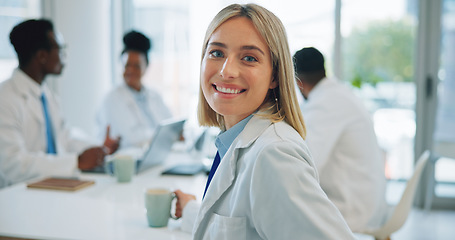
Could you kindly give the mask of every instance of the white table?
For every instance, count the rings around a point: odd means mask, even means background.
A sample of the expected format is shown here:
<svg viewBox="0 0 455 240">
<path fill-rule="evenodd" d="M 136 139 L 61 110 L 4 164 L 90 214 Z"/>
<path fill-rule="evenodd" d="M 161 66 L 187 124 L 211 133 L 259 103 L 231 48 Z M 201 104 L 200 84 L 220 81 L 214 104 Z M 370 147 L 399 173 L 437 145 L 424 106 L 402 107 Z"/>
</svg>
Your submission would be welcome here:
<svg viewBox="0 0 455 240">
<path fill-rule="evenodd" d="M 203 173 L 193 176 L 161 176 L 162 170 L 175 163 L 193 161 L 189 156 L 183 153 L 173 153 L 166 161 L 165 165 L 152 168 L 147 171 L 135 176 L 131 183 L 117 183 L 114 177 L 102 174 L 82 174 L 80 179 L 94 180 L 96 184 L 74 192 L 51 190 L 28 189 L 25 183 L 12 186 L 0 190 L 0 239 L 4 236 L 8 237 L 32 239 L 94 239 L 99 240 L 132 239 L 139 240 L 143 239 L 176 240 L 182 240 L 191 239 L 191 234 L 180 231 L 180 221 L 170 219 L 167 227 L 159 228 L 148 227 L 144 206 L 144 193 L 147 188 L 160 187 L 174 189 L 181 189 L 185 192 L 195 194 L 200 201 L 206 182 L 207 176 Z M 356 234 L 357 239 L 368 240 L 374 240 L 371 236 Z"/>
<path fill-rule="evenodd" d="M 173 190 L 178 189 L 194 194 L 201 200 L 207 177 L 204 173 L 194 176 L 162 176 L 161 172 L 167 165 L 152 168 L 147 171 L 135 176 L 131 183 L 117 183 L 114 177 L 102 174 L 82 174 L 80 179 L 94 180 L 96 184 L 74 192 L 51 190 L 28 189 L 25 184 L 19 184 L 0 190 L 0 236 L 39 239 L 181 239 L 191 239 L 191 234 L 180 231 L 180 221 L 170 219 L 168 227 L 158 228 L 148 227 L 144 206 L 144 193 L 147 188 L 156 187 L 165 187 Z M 170 158 L 177 159 L 188 157 L 174 153 Z"/>
</svg>

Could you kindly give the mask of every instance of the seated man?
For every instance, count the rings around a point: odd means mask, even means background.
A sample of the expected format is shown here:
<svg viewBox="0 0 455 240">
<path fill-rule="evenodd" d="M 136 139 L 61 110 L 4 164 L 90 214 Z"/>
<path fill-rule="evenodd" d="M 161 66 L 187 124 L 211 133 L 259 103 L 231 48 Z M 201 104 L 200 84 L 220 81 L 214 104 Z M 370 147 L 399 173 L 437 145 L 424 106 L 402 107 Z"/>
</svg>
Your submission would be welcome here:
<svg viewBox="0 0 455 240">
<path fill-rule="evenodd" d="M 302 48 L 294 54 L 294 61 L 297 77 L 297 85 L 306 101 L 302 106 L 302 111 L 307 129 L 307 143 L 314 158 L 315 164 L 320 176 L 320 186 L 339 209 L 353 232 L 361 232 L 366 229 L 381 226 L 387 214 L 387 205 L 385 201 L 385 193 L 386 181 L 384 171 L 384 162 L 381 151 L 378 145 L 371 119 L 362 102 L 357 99 L 351 91 L 337 80 L 326 77 L 323 55 L 316 48 Z"/>
<path fill-rule="evenodd" d="M 45 77 L 49 74 L 60 74 L 63 67 L 61 50 L 62 44 L 56 36 L 51 22 L 47 20 L 27 20 L 14 27 L 10 34 L 10 40 L 18 56 L 19 66 L 13 73 L 12 77 L 0 84 L 0 188 L 37 177 L 52 175 L 65 176 L 71 176 L 79 170 L 90 169 L 103 164 L 105 155 L 113 153 L 118 147 L 119 139 L 111 139 L 108 132 L 103 146 L 92 146 L 86 150 L 91 144 L 72 137 L 69 130 L 60 116 L 57 101 L 45 84 Z"/>
</svg>

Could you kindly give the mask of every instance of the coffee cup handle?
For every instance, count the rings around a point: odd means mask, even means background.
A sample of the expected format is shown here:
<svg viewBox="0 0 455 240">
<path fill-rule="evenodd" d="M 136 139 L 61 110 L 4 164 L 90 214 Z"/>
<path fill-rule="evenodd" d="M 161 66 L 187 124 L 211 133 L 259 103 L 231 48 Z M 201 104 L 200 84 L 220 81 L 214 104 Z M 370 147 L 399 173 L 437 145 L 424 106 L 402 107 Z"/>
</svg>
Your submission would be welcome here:
<svg viewBox="0 0 455 240">
<path fill-rule="evenodd" d="M 179 218 L 175 216 L 176 215 L 171 212 L 170 215 L 171 218 L 176 220 L 179 219 Z M 172 203 L 175 198 L 176 200 L 176 196 L 177 197 L 175 193 L 172 193 L 172 199 L 171 201 Z"/>
</svg>

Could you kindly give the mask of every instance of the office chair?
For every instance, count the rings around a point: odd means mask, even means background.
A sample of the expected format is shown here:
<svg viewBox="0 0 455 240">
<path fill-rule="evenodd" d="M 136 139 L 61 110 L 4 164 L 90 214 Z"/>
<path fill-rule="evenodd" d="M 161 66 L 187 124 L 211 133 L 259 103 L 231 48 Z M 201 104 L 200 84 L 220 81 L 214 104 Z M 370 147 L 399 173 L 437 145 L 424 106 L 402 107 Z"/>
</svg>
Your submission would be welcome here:
<svg viewBox="0 0 455 240">
<path fill-rule="evenodd" d="M 363 233 L 369 235 L 374 236 L 376 240 L 390 240 L 390 235 L 395 232 L 403 226 L 407 218 L 412 207 L 413 202 L 416 190 L 424 168 L 427 164 L 430 157 L 430 151 L 426 150 L 419 158 L 415 168 L 413 174 L 407 183 L 404 191 L 399 202 L 394 208 L 390 216 L 385 223 L 385 224 L 377 229 L 368 230 Z"/>
<path fill-rule="evenodd" d="M 434 145 L 434 149 L 430 158 L 429 169 L 429 176 L 427 180 L 427 187 L 425 196 L 424 207 L 425 211 L 430 211 L 431 209 L 434 196 L 434 191 L 436 182 L 435 177 L 435 166 L 437 161 L 441 158 L 445 157 L 451 159 L 455 159 L 455 143 L 451 142 L 435 141 Z"/>
</svg>

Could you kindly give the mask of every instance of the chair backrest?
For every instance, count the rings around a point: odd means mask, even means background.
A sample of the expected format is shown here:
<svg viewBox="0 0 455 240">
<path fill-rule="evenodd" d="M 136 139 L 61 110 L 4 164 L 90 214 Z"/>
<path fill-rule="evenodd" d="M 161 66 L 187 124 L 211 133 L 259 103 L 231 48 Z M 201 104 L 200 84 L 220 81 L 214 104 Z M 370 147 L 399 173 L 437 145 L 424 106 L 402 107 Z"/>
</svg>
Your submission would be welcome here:
<svg viewBox="0 0 455 240">
<path fill-rule="evenodd" d="M 455 159 L 455 142 L 449 142 L 439 141 L 435 141 L 434 143 L 433 150 L 433 154 L 435 154 L 441 157 L 445 157 L 453 159 Z"/>
<path fill-rule="evenodd" d="M 407 218 L 412 207 L 413 202 L 416 190 L 423 171 L 430 157 L 430 151 L 426 150 L 419 158 L 415 167 L 414 172 L 410 179 L 408 181 L 405 189 L 399 202 L 395 207 L 391 215 L 387 221 L 383 226 L 378 229 L 370 231 L 369 230 L 367 234 L 375 236 L 376 239 L 386 239 L 394 232 L 401 228 L 405 222 Z"/>
</svg>

